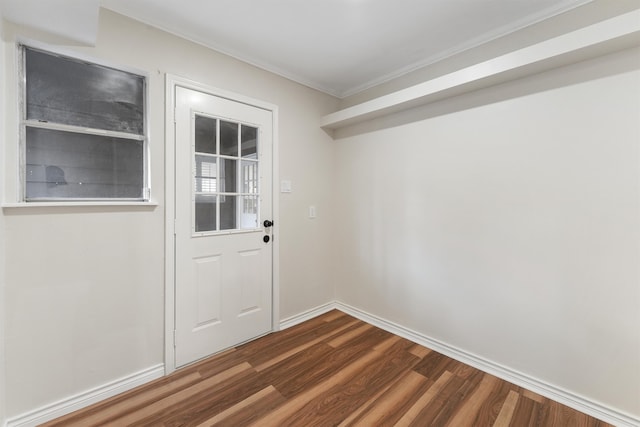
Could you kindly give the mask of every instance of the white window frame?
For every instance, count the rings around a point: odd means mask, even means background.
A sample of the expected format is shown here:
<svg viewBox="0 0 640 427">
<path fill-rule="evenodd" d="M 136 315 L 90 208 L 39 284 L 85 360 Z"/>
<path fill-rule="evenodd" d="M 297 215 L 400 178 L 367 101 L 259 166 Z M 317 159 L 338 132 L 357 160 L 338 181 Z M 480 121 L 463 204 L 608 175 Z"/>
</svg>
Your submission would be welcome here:
<svg viewBox="0 0 640 427">
<path fill-rule="evenodd" d="M 191 116 L 192 124 L 192 132 L 195 132 L 195 119 L 199 116 L 217 120 L 216 135 L 216 154 L 195 151 L 195 141 L 192 145 L 191 152 L 192 167 L 191 171 L 193 179 L 192 188 L 193 203 L 192 216 L 192 237 L 200 237 L 218 235 L 240 234 L 254 231 L 262 227 L 258 222 L 254 227 L 243 227 L 244 197 L 258 197 L 260 193 L 261 180 L 258 172 L 254 178 L 257 188 L 256 192 L 243 192 L 243 175 L 241 170 L 244 161 L 253 163 L 259 167 L 260 161 L 259 145 L 256 150 L 255 158 L 243 158 L 240 151 L 237 156 L 233 156 L 220 154 L 220 122 L 224 121 L 238 125 L 238 149 L 241 150 L 240 140 L 241 138 L 241 126 L 253 127 L 257 130 L 257 139 L 259 139 L 261 130 L 258 125 L 251 123 L 229 119 L 221 116 L 210 115 L 197 111 L 193 111 Z M 236 197 L 236 228 L 230 229 L 219 229 L 203 231 L 196 231 L 196 214 L 195 204 L 197 195 L 215 196 L 218 205 L 227 203 L 226 196 Z M 216 191 L 210 192 L 198 191 L 196 180 L 197 173 L 196 156 L 216 158 Z M 236 192 L 226 192 L 224 174 L 225 167 L 223 160 L 237 161 L 239 170 L 236 175 Z M 261 204 L 258 199 L 253 212 L 259 220 L 261 214 L 260 210 Z M 216 227 L 220 226 L 220 211 L 216 208 Z M 194 142 L 194 134 L 191 138 Z"/>
<path fill-rule="evenodd" d="M 151 201 L 150 171 L 149 124 L 149 74 L 138 69 L 111 63 L 89 56 L 54 48 L 35 42 L 18 40 L 16 44 L 17 56 L 18 96 L 18 135 L 19 139 L 18 150 L 19 161 L 18 174 L 18 204 L 4 204 L 3 207 L 35 206 L 44 205 L 91 205 L 98 204 L 117 205 L 142 204 L 157 205 Z M 26 120 L 26 106 L 26 73 L 25 48 L 68 59 L 74 61 L 96 65 L 136 75 L 143 78 L 143 134 L 139 135 L 122 132 L 47 122 L 43 123 L 36 120 Z M 72 132 L 82 134 L 103 136 L 141 141 L 143 161 L 141 197 L 131 198 L 91 198 L 71 197 L 26 199 L 26 131 L 27 127 Z"/>
</svg>

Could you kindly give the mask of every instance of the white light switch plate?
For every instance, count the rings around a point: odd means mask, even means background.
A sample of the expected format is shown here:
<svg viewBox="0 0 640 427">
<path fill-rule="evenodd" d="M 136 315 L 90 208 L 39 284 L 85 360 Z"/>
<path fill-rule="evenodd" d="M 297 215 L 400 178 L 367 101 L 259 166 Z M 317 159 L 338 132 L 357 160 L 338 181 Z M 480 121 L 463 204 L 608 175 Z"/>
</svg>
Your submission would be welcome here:
<svg viewBox="0 0 640 427">
<path fill-rule="evenodd" d="M 292 191 L 292 184 L 290 180 L 282 180 L 280 184 L 280 189 L 281 193 L 291 193 Z"/>
</svg>

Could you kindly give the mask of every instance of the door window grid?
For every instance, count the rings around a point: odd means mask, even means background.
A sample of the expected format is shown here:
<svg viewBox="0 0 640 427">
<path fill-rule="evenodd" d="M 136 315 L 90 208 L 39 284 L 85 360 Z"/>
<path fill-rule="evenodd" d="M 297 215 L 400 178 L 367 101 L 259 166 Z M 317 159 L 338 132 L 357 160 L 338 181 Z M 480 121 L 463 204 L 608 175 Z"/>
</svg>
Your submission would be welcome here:
<svg viewBox="0 0 640 427">
<path fill-rule="evenodd" d="M 242 167 L 242 176 L 243 192 L 250 194 L 257 194 L 258 184 L 258 178 L 257 174 L 258 164 L 255 162 L 243 162 Z M 257 197 L 245 198 L 243 201 L 243 214 L 257 214 L 258 210 Z"/>
<path fill-rule="evenodd" d="M 257 145 L 257 128 L 243 124 L 197 114 L 194 114 L 195 134 L 193 143 L 194 151 L 194 165 L 193 169 L 194 183 L 194 211 L 193 232 L 200 233 L 253 229 L 258 228 L 259 220 L 259 165 Z"/>
</svg>

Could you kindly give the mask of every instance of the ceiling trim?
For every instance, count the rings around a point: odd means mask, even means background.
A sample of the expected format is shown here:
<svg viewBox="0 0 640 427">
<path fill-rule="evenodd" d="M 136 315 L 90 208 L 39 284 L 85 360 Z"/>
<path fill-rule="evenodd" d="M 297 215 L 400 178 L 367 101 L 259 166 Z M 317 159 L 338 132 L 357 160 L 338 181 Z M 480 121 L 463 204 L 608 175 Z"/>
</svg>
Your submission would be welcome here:
<svg viewBox="0 0 640 427">
<path fill-rule="evenodd" d="M 426 58 L 388 74 L 382 76 L 357 86 L 349 90 L 339 93 L 337 97 L 345 98 L 390 81 L 417 70 L 433 64 L 463 52 L 477 47 L 526 28 L 574 9 L 592 2 L 593 0 L 563 0 L 551 7 L 508 24 L 497 28 L 478 37 L 471 39 L 452 48 L 435 55 Z"/>
<path fill-rule="evenodd" d="M 128 11 L 124 11 L 114 10 L 102 5 L 102 8 L 136 21 L 150 26 L 167 33 L 225 55 L 237 60 L 269 72 L 302 85 L 338 98 L 340 98 L 340 93 L 317 82 L 302 77 L 270 64 L 263 63 L 249 58 L 234 50 L 224 48 L 214 43 L 210 43 L 192 35 L 185 34 L 169 28 L 150 19 L 138 19 L 127 15 Z"/>
<path fill-rule="evenodd" d="M 180 32 L 179 30 L 172 29 L 151 19 L 130 18 L 223 54 L 253 66 L 275 74 L 292 81 L 335 97 L 342 99 L 400 77 L 406 74 L 489 42 L 558 15 L 589 3 L 594 0 L 560 0 L 556 5 L 526 17 L 504 26 L 500 27 L 439 54 L 424 59 L 395 71 L 346 90 L 338 90 L 327 86 L 315 80 L 306 78 L 298 74 L 293 73 L 275 65 L 253 59 L 233 49 L 226 48 L 193 35 Z M 115 10 L 103 5 L 102 7 L 116 13 L 128 16 L 135 16 L 134 12 L 125 9 Z"/>
</svg>

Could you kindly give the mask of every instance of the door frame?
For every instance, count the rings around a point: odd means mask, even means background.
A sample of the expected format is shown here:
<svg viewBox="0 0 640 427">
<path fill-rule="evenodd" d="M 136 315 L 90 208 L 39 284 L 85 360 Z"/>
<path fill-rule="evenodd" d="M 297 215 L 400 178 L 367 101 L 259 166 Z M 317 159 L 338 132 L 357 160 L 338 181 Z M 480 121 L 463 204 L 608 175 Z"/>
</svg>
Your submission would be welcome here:
<svg viewBox="0 0 640 427">
<path fill-rule="evenodd" d="M 276 105 L 225 90 L 199 83 L 191 80 L 167 73 L 165 77 L 165 299 L 164 358 L 165 376 L 176 370 L 174 341 L 175 337 L 175 220 L 175 166 L 176 137 L 175 132 L 175 88 L 179 86 L 214 96 L 227 99 L 270 111 L 272 115 L 272 197 L 273 237 L 272 274 L 271 280 L 272 286 L 272 308 L 271 331 L 279 330 L 279 237 L 279 197 L 277 197 L 277 183 L 279 175 L 278 138 L 278 109 Z"/>
</svg>

